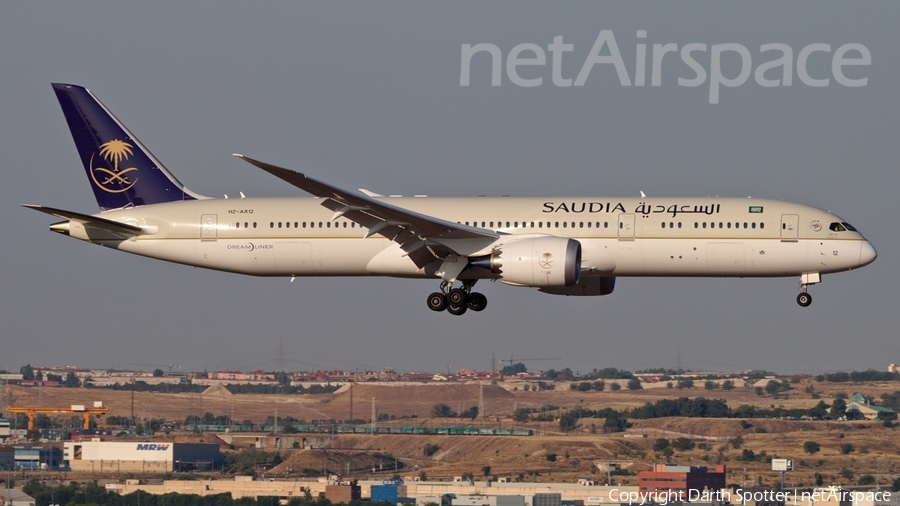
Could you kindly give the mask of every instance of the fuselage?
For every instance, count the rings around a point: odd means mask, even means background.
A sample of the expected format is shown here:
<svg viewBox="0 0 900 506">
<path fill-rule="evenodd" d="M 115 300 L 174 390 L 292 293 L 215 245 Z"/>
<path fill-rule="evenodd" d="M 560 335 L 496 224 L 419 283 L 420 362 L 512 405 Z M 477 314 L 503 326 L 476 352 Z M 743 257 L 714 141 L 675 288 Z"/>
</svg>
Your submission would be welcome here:
<svg viewBox="0 0 900 506">
<path fill-rule="evenodd" d="M 790 202 L 750 198 L 634 198 L 592 197 L 585 198 L 499 197 L 441 198 L 431 197 L 385 197 L 380 200 L 405 209 L 455 223 L 496 231 L 503 235 L 543 234 L 577 240 L 582 246 L 582 273 L 616 276 L 769 277 L 832 273 L 862 267 L 875 259 L 875 251 L 868 241 L 842 218 L 820 209 Z M 154 204 L 101 213 L 104 218 L 142 227 L 148 233 L 125 239 L 105 230 L 74 222 L 67 231 L 71 236 L 127 252 L 178 263 L 217 270 L 259 276 L 367 276 L 436 277 L 433 271 L 418 268 L 390 239 L 377 234 L 364 238 L 368 230 L 351 220 L 335 216 L 318 198 L 250 198 L 242 199 L 212 199 Z M 482 268 L 463 271 L 458 279 L 497 277 Z M 482 254 L 474 249 L 459 254 Z"/>
</svg>

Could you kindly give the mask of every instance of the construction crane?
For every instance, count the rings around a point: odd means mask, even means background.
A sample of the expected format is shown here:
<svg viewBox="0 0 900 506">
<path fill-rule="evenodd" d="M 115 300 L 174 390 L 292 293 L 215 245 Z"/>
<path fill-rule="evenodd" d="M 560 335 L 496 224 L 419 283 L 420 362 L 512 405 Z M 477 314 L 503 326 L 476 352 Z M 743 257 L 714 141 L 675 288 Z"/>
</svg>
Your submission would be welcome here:
<svg viewBox="0 0 900 506">
<path fill-rule="evenodd" d="M 170 364 L 152 364 L 136 363 L 132 363 L 128 366 L 148 367 L 161 369 L 164 368 L 168 368 L 168 372 L 171 373 L 173 369 L 177 369 L 181 370 L 181 366 Z"/>
<path fill-rule="evenodd" d="M 95 403 L 95 407 L 87 407 L 83 405 L 73 405 L 69 408 L 31 407 L 18 407 L 6 406 L 7 412 L 16 413 L 23 413 L 27 415 L 28 419 L 28 430 L 34 430 L 34 419 L 36 414 L 60 414 L 77 413 L 82 414 L 84 421 L 83 429 L 90 429 L 91 415 L 99 422 L 101 416 L 109 411 L 108 407 L 99 406 L 100 403 Z"/>
<path fill-rule="evenodd" d="M 508 362 L 508 366 L 513 366 L 515 362 L 535 361 L 554 360 L 562 360 L 562 358 L 515 358 L 512 356 L 509 357 L 511 358 L 502 360 Z"/>
</svg>

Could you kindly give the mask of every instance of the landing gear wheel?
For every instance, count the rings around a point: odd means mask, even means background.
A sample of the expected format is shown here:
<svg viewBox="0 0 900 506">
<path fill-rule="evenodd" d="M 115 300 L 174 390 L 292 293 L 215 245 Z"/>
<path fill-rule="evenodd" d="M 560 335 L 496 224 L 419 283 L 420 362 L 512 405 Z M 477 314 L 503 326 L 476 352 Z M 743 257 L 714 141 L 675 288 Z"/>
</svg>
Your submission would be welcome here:
<svg viewBox="0 0 900 506">
<path fill-rule="evenodd" d="M 451 304 L 447 306 L 447 311 L 451 314 L 458 316 L 464 314 L 468 309 L 466 305 L 458 306 Z"/>
<path fill-rule="evenodd" d="M 466 303 L 467 307 L 472 310 L 477 312 L 484 310 L 487 304 L 487 300 L 485 296 L 478 292 L 470 292 L 468 296 Z"/>
<path fill-rule="evenodd" d="M 797 303 L 802 307 L 807 307 L 812 303 L 812 298 L 810 294 L 805 292 L 803 292 L 797 295 Z"/>
<path fill-rule="evenodd" d="M 443 311 L 447 309 L 448 303 L 447 299 L 443 293 L 439 292 L 434 292 L 428 296 L 427 300 L 427 304 L 430 309 L 437 312 Z"/>
<path fill-rule="evenodd" d="M 447 302 L 452 306 L 459 306 L 466 307 L 467 294 L 464 290 L 460 288 L 450 290 L 447 294 Z"/>
</svg>

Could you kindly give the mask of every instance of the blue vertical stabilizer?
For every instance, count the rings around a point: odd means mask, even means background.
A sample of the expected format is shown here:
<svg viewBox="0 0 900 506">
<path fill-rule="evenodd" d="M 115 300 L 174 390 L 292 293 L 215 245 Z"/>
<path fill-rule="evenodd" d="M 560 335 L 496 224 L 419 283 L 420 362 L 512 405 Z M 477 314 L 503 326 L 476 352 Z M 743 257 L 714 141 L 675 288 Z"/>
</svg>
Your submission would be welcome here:
<svg viewBox="0 0 900 506">
<path fill-rule="evenodd" d="M 168 202 L 206 198 L 188 191 L 90 91 L 83 87 L 75 85 L 54 83 L 53 88 L 59 101 L 101 211 Z"/>
</svg>

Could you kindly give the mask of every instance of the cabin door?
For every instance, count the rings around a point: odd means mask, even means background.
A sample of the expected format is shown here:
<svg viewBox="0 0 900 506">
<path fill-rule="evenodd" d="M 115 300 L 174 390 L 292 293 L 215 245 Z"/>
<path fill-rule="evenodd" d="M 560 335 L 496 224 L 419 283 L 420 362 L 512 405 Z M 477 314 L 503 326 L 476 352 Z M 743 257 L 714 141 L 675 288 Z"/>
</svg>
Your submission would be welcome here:
<svg viewBox="0 0 900 506">
<path fill-rule="evenodd" d="M 621 241 L 633 241 L 635 238 L 635 214 L 620 214 L 618 218 L 618 239 Z"/>
<path fill-rule="evenodd" d="M 784 242 L 794 242 L 798 241 L 798 232 L 799 216 L 797 215 L 788 214 L 782 215 L 781 236 L 781 240 Z"/>
<path fill-rule="evenodd" d="M 201 228 L 201 241 L 217 241 L 217 215 L 213 214 L 204 214 L 201 217 L 202 230 Z"/>
</svg>

